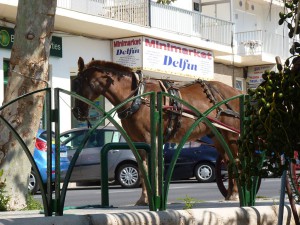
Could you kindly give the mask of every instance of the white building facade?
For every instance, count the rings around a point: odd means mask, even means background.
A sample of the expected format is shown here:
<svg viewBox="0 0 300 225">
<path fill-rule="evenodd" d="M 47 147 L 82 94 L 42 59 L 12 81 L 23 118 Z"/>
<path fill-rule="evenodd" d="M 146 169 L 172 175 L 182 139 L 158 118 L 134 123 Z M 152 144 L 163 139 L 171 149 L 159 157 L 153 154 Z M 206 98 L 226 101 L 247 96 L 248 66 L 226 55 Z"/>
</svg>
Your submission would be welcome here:
<svg viewBox="0 0 300 225">
<path fill-rule="evenodd" d="M 93 58 L 103 60 L 112 61 L 143 70 L 146 75 L 151 77 L 175 80 L 211 79 L 218 80 L 245 91 L 247 87 L 255 87 L 260 81 L 261 75 L 265 69 L 273 69 L 275 65 L 275 56 L 280 56 L 283 61 L 288 57 L 290 41 L 284 27 L 278 25 L 279 12 L 283 10 L 283 1 L 269 0 L 178 0 L 170 5 L 162 5 L 150 0 L 58 0 L 55 22 L 54 42 L 52 46 L 54 53 L 50 57 L 50 84 L 53 88 L 57 87 L 70 90 L 71 82 L 71 77 L 76 75 L 77 67 L 77 61 L 80 55 L 87 62 Z M 12 29 L 15 25 L 18 0 L 0 0 L 0 102 L 3 101 L 7 65 L 10 55 L 9 43 L 3 38 L 6 31 L 11 37 Z M 70 110 L 72 104 L 70 97 L 64 96 L 61 105 L 63 114 L 61 127 L 62 131 L 78 126 L 85 126 L 73 120 Z M 112 106 L 103 99 L 99 99 L 99 104 L 103 104 L 108 111 Z M 13 38 L 8 41 L 12 42 Z"/>
</svg>

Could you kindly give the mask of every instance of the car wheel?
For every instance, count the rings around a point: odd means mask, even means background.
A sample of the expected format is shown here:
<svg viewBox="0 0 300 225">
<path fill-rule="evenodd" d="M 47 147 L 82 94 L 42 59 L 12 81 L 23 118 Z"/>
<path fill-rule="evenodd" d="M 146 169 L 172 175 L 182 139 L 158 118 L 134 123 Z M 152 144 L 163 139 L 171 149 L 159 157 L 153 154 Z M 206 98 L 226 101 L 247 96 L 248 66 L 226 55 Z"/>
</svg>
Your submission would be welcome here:
<svg viewBox="0 0 300 225">
<path fill-rule="evenodd" d="M 137 166 L 132 164 L 125 164 L 123 165 L 122 165 L 118 168 L 116 176 L 116 179 L 122 187 L 127 188 L 132 188 L 139 187 L 140 183 L 140 178 Z"/>
<path fill-rule="evenodd" d="M 28 187 L 29 193 L 34 195 L 39 189 L 39 188 L 36 175 L 34 171 L 32 170 L 29 176 L 29 180 Z"/>
<path fill-rule="evenodd" d="M 215 169 L 213 165 L 209 163 L 201 163 L 197 165 L 195 169 L 195 174 L 196 178 L 198 181 L 199 182 L 205 183 L 212 182 L 215 180 Z"/>
</svg>

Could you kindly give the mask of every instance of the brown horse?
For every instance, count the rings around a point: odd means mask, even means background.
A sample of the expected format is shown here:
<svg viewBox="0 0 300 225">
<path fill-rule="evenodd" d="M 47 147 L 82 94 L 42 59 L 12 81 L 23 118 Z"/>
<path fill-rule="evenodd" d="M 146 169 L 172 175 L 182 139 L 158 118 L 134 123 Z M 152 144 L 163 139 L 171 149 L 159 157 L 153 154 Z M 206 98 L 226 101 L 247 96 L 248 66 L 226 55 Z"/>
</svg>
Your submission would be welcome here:
<svg viewBox="0 0 300 225">
<path fill-rule="evenodd" d="M 101 95 L 105 97 L 115 106 L 123 102 L 127 99 L 141 92 L 148 92 L 153 91 L 160 92 L 169 90 L 200 111 L 204 112 L 213 106 L 218 102 L 233 96 L 240 95 L 240 91 L 233 88 L 220 82 L 214 81 L 206 81 L 198 80 L 173 88 L 172 84 L 158 80 L 138 78 L 131 68 L 110 62 L 93 60 L 85 66 L 83 59 L 80 57 L 78 61 L 79 72 L 73 83 L 73 91 L 87 99 L 94 100 Z M 133 141 L 150 143 L 151 134 L 150 131 L 150 109 L 147 99 L 143 99 L 129 103 L 117 111 L 124 129 Z M 180 108 L 180 104 L 174 102 L 167 103 L 166 107 L 171 105 L 172 111 L 178 111 L 175 114 L 166 112 L 164 115 L 165 141 L 172 142 L 179 142 L 182 137 L 194 121 L 194 118 L 182 115 L 185 109 Z M 210 117 L 234 129 L 238 130 L 240 121 L 238 116 L 239 108 L 239 100 L 234 100 L 222 106 L 211 112 Z M 221 132 L 235 157 L 237 154 L 237 144 L 238 134 L 221 128 Z M 83 121 L 88 117 L 88 105 L 79 100 L 75 100 L 75 106 L 72 111 L 76 118 Z M 196 140 L 205 135 L 212 134 L 207 125 L 200 123 L 194 130 L 188 140 Z M 238 191 L 235 182 L 231 180 L 228 187 L 228 195 L 226 199 L 238 199 Z M 142 194 L 136 205 L 148 204 L 147 192 L 144 184 L 142 181 Z M 215 145 L 219 152 L 223 155 L 224 151 L 220 144 L 216 140 Z M 145 167 L 146 165 L 146 159 L 145 155 L 141 155 Z"/>
</svg>

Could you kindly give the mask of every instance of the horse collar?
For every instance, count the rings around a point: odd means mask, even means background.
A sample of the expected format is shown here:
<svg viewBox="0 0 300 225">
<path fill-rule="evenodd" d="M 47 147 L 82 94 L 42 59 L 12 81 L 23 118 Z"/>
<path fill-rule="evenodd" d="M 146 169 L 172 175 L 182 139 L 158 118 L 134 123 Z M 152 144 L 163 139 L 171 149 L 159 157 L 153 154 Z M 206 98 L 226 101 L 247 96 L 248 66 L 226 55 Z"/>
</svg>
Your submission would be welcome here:
<svg viewBox="0 0 300 225">
<path fill-rule="evenodd" d="M 140 97 L 135 98 L 132 102 L 131 106 L 122 111 L 118 113 L 118 117 L 121 119 L 124 119 L 132 115 L 139 110 L 141 103 L 142 105 L 142 100 L 140 96 L 144 91 L 145 84 L 143 81 L 143 75 L 141 71 L 137 71 L 134 75 L 136 79 L 138 84 L 137 91 L 134 92 Z M 129 97 L 131 97 L 130 95 Z"/>
</svg>

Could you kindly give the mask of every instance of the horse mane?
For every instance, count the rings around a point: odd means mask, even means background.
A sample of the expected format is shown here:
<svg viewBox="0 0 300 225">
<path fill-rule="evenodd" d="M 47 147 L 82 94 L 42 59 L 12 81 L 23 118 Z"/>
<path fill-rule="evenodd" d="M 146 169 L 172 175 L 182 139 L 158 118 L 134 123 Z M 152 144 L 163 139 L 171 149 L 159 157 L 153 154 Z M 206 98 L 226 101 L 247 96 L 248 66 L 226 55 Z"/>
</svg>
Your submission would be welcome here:
<svg viewBox="0 0 300 225">
<path fill-rule="evenodd" d="M 114 73 L 117 75 L 131 75 L 133 71 L 132 68 L 128 67 L 115 63 L 107 61 L 99 60 L 92 60 L 91 62 L 87 64 L 87 68 L 95 67 L 100 68 L 104 71 L 106 72 L 106 71 Z"/>
</svg>

